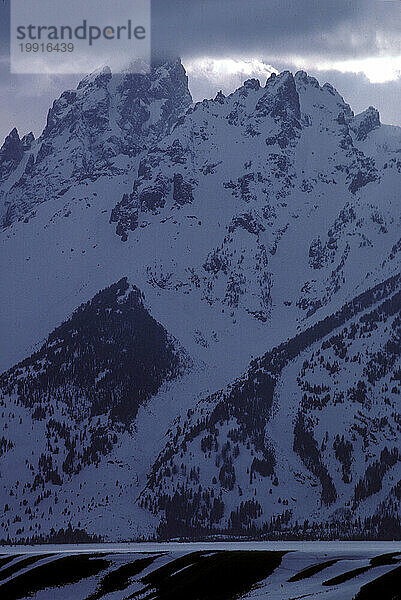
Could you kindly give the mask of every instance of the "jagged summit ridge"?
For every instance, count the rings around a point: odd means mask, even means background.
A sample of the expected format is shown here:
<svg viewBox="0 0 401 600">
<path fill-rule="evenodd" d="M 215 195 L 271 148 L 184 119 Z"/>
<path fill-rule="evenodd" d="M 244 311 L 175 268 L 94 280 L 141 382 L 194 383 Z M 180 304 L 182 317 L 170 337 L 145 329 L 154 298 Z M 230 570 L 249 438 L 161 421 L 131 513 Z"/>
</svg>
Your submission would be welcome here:
<svg viewBox="0 0 401 600">
<path fill-rule="evenodd" d="M 134 168 L 136 156 L 170 130 L 180 115 L 192 101 L 185 72 L 180 60 L 154 68 L 149 74 L 126 73 L 113 75 L 108 67 L 99 70 L 81 80 L 76 89 L 63 92 L 48 112 L 47 123 L 40 137 L 34 142 L 31 138 L 20 141 L 14 132 L 7 138 L 0 157 L 1 178 L 6 184 L 2 222 L 3 226 L 8 226 L 16 219 L 25 217 L 36 204 L 56 198 L 60 193 L 85 180 L 94 181 L 101 177 L 120 176 Z M 6 181 L 20 164 L 20 169 L 13 180 Z M 23 172 L 28 165 L 29 173 Z M 53 166 L 59 164 L 56 172 Z"/>
<path fill-rule="evenodd" d="M 322 231 L 316 231 L 308 249 L 309 263 L 319 270 L 323 281 L 299 282 L 299 295 L 295 302 L 309 316 L 333 297 L 343 285 L 345 272 L 352 263 L 351 243 L 357 251 L 359 233 L 351 233 L 355 226 L 371 219 L 365 215 L 366 207 L 358 199 L 365 186 L 380 182 L 383 157 L 379 154 L 365 154 L 361 144 L 377 129 L 378 117 L 373 108 L 355 117 L 350 107 L 331 85 L 320 86 L 317 81 L 301 71 L 294 76 L 288 71 L 270 77 L 263 88 L 256 80 L 249 80 L 227 97 L 219 93 L 214 100 L 205 100 L 190 107 L 159 145 L 151 148 L 141 159 L 131 192 L 124 195 L 111 211 L 110 223 L 116 225 L 116 233 L 125 242 L 138 231 L 173 219 L 183 227 L 188 214 L 196 214 L 205 209 L 204 203 L 211 190 L 216 200 L 209 206 L 210 214 L 218 214 L 218 206 L 229 206 L 226 216 L 226 235 L 221 237 L 201 267 L 188 263 L 184 272 L 176 275 L 176 283 L 188 285 L 187 291 L 193 289 L 193 272 L 197 274 L 197 282 L 208 302 L 218 302 L 214 290 L 225 288 L 224 300 L 235 313 L 241 304 L 257 318 L 265 321 L 270 318 L 274 278 L 272 265 L 283 234 L 288 237 L 295 221 L 320 210 L 332 215 L 332 220 L 325 233 L 326 239 L 322 244 Z M 234 266 L 231 257 L 242 235 L 250 235 L 251 253 L 245 240 L 240 242 L 244 263 Z M 261 267 L 257 288 L 250 282 L 248 273 L 258 269 L 257 264 Z M 364 233 L 365 244 L 370 235 Z"/>
<path fill-rule="evenodd" d="M 227 97 L 219 92 L 214 100 L 205 100 L 188 109 L 186 113 L 176 125 L 171 135 L 171 150 L 167 151 L 175 164 L 181 162 L 176 152 L 183 154 L 186 150 L 183 140 L 188 140 L 194 119 L 194 112 L 201 111 L 205 116 L 205 123 L 211 111 L 213 117 L 229 125 L 247 126 L 244 135 L 256 137 L 271 131 L 265 139 L 268 146 L 278 145 L 281 153 L 290 145 L 296 145 L 301 136 L 301 131 L 312 125 L 312 118 L 319 122 L 321 129 L 329 111 L 329 124 L 338 130 L 337 136 L 341 138 L 342 148 L 349 147 L 349 158 L 354 158 L 361 167 L 361 160 L 351 156 L 353 143 L 350 134 L 355 133 L 355 141 L 362 141 L 370 131 L 377 127 L 378 113 L 375 117 L 370 108 L 361 116 L 356 117 L 349 106 L 332 86 L 325 84 L 322 88 L 316 79 L 307 75 L 304 71 L 299 71 L 294 77 L 288 70 L 276 76 L 273 72 L 262 89 L 257 79 L 246 80 L 243 85 Z M 111 222 L 118 222 L 118 233 L 126 240 L 128 230 L 137 227 L 138 215 L 143 207 L 146 212 L 153 203 L 146 202 L 142 208 L 141 201 L 136 200 L 138 184 L 143 176 L 144 162 L 141 163 L 130 200 L 126 198 L 113 210 Z M 155 192 L 155 207 L 161 208 L 166 204 L 163 198 L 169 195 L 174 177 L 168 183 L 160 175 Z M 152 194 L 147 183 L 147 195 Z M 116 215 L 121 207 L 121 219 Z M 359 181 L 370 180 L 367 175 Z M 128 229 L 122 222 L 129 223 Z M 191 181 L 197 181 L 195 175 Z M 132 211 L 128 218 L 131 205 Z"/>
</svg>

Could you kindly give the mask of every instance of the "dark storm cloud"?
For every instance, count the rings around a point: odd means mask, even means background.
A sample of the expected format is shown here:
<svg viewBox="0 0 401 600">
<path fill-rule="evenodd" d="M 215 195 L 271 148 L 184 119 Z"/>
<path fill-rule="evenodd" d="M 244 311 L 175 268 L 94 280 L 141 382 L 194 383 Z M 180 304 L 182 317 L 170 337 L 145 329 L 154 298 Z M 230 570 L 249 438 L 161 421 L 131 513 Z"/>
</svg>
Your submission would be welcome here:
<svg viewBox="0 0 401 600">
<path fill-rule="evenodd" d="M 233 56 L 256 54 L 275 57 L 281 55 L 299 54 L 304 55 L 324 55 L 331 58 L 342 59 L 367 56 L 381 52 L 387 44 L 394 50 L 401 51 L 400 29 L 401 5 L 399 1 L 380 2 L 373 0 L 208 0 L 152 0 L 152 40 L 154 52 L 188 56 L 192 58 L 200 54 Z"/>
</svg>

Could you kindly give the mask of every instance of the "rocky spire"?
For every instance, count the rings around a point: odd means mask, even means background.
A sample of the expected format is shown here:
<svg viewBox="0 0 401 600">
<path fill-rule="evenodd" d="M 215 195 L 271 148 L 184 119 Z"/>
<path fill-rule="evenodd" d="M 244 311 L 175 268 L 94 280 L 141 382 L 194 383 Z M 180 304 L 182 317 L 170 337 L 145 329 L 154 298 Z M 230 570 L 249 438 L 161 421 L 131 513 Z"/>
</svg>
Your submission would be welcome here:
<svg viewBox="0 0 401 600">
<path fill-rule="evenodd" d="M 256 110 L 260 117 L 270 115 L 275 119 L 286 120 L 300 119 L 300 110 L 299 97 L 296 89 L 293 75 L 288 71 L 284 71 L 277 76 L 269 78 L 266 83 L 265 92 L 256 105 Z"/>
<path fill-rule="evenodd" d="M 31 132 L 28 134 L 24 135 L 21 141 L 23 146 L 24 151 L 30 150 L 31 146 L 35 139 L 33 132 Z"/>
<path fill-rule="evenodd" d="M 15 127 L 6 138 L 3 145 L 0 150 L 0 181 L 4 181 L 18 166 L 24 154 L 24 146 Z"/>
<path fill-rule="evenodd" d="M 377 128 L 381 126 L 380 117 L 378 110 L 372 106 L 361 113 L 355 116 L 350 125 L 350 129 L 355 133 L 357 141 L 361 141 L 365 140 L 370 132 Z"/>
</svg>

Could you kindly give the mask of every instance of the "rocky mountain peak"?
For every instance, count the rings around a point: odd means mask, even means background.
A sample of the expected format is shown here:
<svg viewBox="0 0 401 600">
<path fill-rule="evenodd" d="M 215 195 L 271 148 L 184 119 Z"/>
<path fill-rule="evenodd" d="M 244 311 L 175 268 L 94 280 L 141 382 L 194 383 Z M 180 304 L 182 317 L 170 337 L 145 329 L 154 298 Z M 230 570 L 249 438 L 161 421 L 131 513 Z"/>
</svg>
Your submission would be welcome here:
<svg viewBox="0 0 401 600">
<path fill-rule="evenodd" d="M 243 85 L 245 88 L 258 90 L 260 87 L 260 82 L 259 80 L 255 78 L 251 78 L 251 79 L 246 80 Z"/>
<path fill-rule="evenodd" d="M 350 125 L 350 129 L 355 133 L 357 141 L 361 141 L 365 140 L 369 133 L 375 129 L 381 126 L 380 117 L 378 110 L 372 106 L 361 113 L 355 116 L 351 124 Z"/>
<path fill-rule="evenodd" d="M 260 117 L 270 115 L 275 119 L 284 120 L 300 118 L 300 109 L 299 98 L 292 73 L 288 71 L 282 71 L 278 76 L 268 78 L 265 87 L 265 92 L 256 105 L 256 111 Z"/>
<path fill-rule="evenodd" d="M 6 141 L 9 140 L 9 141 L 14 140 L 20 140 L 20 137 L 17 128 L 14 127 L 9 134 L 6 139 Z"/>
<path fill-rule="evenodd" d="M 32 131 L 24 136 L 23 137 L 21 141 L 24 149 L 24 151 L 30 150 L 31 147 L 33 142 L 35 141 L 35 137 Z"/>
<path fill-rule="evenodd" d="M 318 88 L 320 87 L 317 79 L 313 77 L 308 75 L 305 71 L 301 70 L 295 73 L 295 80 L 297 84 L 310 85 L 313 87 Z"/>
<path fill-rule="evenodd" d="M 223 90 L 219 90 L 214 99 L 215 101 L 221 104 L 223 104 L 225 100 L 225 96 L 222 91 Z"/>
<path fill-rule="evenodd" d="M 63 92 L 50 108 L 44 130 L 37 142 L 39 148 L 36 159 L 32 156 L 28 165 L 29 178 L 25 172 L 9 192 L 7 199 L 7 215 L 3 219 L 3 225 L 8 225 L 28 211 L 30 207 L 66 191 L 73 183 L 119 175 L 132 169 L 131 162 L 138 154 L 154 144 L 170 131 L 180 116 L 192 102 L 188 86 L 188 79 L 180 59 L 154 65 L 149 72 L 133 72 L 133 67 L 123 73 L 113 74 L 109 67 L 104 67 L 83 78 L 75 89 Z M 30 148 L 34 140 L 29 134 L 22 142 L 14 129 L 7 139 L 2 150 L 0 180 L 4 180 L 22 159 L 24 151 Z M 60 168 L 53 169 L 56 162 Z"/>
<path fill-rule="evenodd" d="M 59 135 L 66 129 L 73 131 L 78 128 L 81 132 L 94 128 L 103 131 L 112 129 L 110 122 L 113 109 L 121 115 L 118 124 L 125 134 L 131 126 L 137 135 L 155 126 L 157 120 L 170 123 L 170 116 L 174 118 L 192 102 L 188 86 L 188 79 L 180 60 L 164 63 L 153 67 L 149 73 L 140 73 L 128 70 L 121 74 L 113 74 L 108 66 L 96 70 L 81 80 L 76 89 L 63 92 L 55 102 L 49 112 L 46 127 L 42 135 L 43 138 Z M 149 110 L 150 105 L 156 102 L 161 104 L 154 110 Z M 151 119 L 151 112 L 155 113 Z"/>
<path fill-rule="evenodd" d="M 21 140 L 18 132 L 16 128 L 13 128 L 9 135 L 5 139 L 4 143 L 0 150 L 0 181 L 7 179 L 11 172 L 14 171 L 22 159 L 24 152 L 24 146 Z"/>
<path fill-rule="evenodd" d="M 92 85 L 101 86 L 104 82 L 109 80 L 112 75 L 112 72 L 109 66 L 104 66 L 97 69 L 90 74 L 84 77 L 78 84 L 77 89 L 81 89 Z"/>
<path fill-rule="evenodd" d="M 152 72 L 154 75 L 153 80 L 159 80 L 160 85 L 167 85 L 168 90 L 173 91 L 171 86 L 175 85 L 175 91 L 182 91 L 186 97 L 192 99 L 188 89 L 188 77 L 184 67 L 180 59 L 177 59 L 173 61 L 168 61 L 154 67 Z"/>
</svg>

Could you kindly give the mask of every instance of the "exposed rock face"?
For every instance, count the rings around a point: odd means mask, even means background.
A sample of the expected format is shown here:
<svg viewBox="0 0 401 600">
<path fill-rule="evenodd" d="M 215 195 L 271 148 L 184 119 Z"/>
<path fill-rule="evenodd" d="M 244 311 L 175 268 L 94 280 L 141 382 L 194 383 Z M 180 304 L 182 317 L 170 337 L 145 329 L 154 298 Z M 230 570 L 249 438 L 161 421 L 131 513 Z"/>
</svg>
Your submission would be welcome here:
<svg viewBox="0 0 401 600">
<path fill-rule="evenodd" d="M 294 120 L 299 120 L 300 116 L 300 108 L 298 92 L 297 92 L 293 75 L 289 72 L 285 71 L 278 76 L 273 74 L 268 80 L 265 87 L 265 92 L 256 105 L 256 114 L 260 116 L 271 116 L 276 120 L 287 121 Z M 250 88 L 255 90 L 255 87 Z"/>
<path fill-rule="evenodd" d="M 367 137 L 370 132 L 377 128 L 381 125 L 379 112 L 374 107 L 370 106 L 367 110 L 355 116 L 350 125 L 350 128 L 355 134 L 357 141 L 364 141 Z"/>
<path fill-rule="evenodd" d="M 179 173 L 173 175 L 173 198 L 177 204 L 182 205 L 193 202 L 192 188 L 190 184 L 184 181 L 183 175 Z"/>
<path fill-rule="evenodd" d="M 24 145 L 19 136 L 17 129 L 15 127 L 6 138 L 3 145 L 0 150 L 0 182 L 6 180 L 11 173 L 16 169 L 21 161 L 24 154 Z"/>
<path fill-rule="evenodd" d="M 30 150 L 32 145 L 32 144 L 35 140 L 34 134 L 31 131 L 30 133 L 24 136 L 21 141 L 22 141 L 22 143 L 24 151 Z"/>
</svg>

